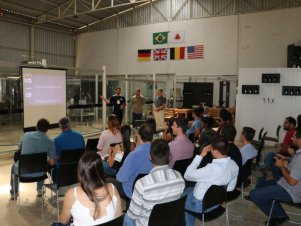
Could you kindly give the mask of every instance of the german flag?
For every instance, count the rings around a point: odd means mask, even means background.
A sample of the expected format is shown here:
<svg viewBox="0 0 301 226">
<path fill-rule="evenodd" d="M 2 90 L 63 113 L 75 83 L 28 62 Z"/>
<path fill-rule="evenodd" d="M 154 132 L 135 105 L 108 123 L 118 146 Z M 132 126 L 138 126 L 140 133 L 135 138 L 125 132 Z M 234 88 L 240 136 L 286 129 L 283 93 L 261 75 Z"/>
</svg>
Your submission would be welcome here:
<svg viewBox="0 0 301 226">
<path fill-rule="evenodd" d="M 185 59 L 185 47 L 177 47 L 173 48 L 170 48 L 170 60 L 178 60 Z"/>
<path fill-rule="evenodd" d="M 142 50 L 138 50 L 138 61 L 150 61 L 151 59 L 151 49 L 140 49 Z"/>
</svg>

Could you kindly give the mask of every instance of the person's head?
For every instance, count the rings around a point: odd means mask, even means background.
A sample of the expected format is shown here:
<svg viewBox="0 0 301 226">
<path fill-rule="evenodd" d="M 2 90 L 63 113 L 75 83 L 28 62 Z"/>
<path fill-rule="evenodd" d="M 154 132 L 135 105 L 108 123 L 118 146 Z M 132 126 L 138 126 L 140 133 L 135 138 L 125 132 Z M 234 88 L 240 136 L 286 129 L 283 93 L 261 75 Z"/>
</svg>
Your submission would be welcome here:
<svg viewBox="0 0 301 226">
<path fill-rule="evenodd" d="M 64 117 L 59 120 L 59 125 L 62 130 L 69 130 L 71 127 L 71 122 L 69 118 L 68 117 Z"/>
<path fill-rule="evenodd" d="M 241 134 L 241 138 L 243 142 L 250 143 L 254 137 L 256 132 L 257 131 L 250 127 L 243 127 Z"/>
<path fill-rule="evenodd" d="M 298 129 L 301 129 L 301 115 L 300 113 L 297 117 L 297 125 Z"/>
<path fill-rule="evenodd" d="M 200 118 L 201 114 L 201 109 L 197 108 L 196 107 L 193 111 L 192 116 L 193 119 Z"/>
<path fill-rule="evenodd" d="M 205 109 L 204 110 L 203 115 L 204 115 L 208 116 L 210 112 L 210 110 L 207 106 L 203 108 Z"/>
<path fill-rule="evenodd" d="M 168 143 L 162 139 L 157 139 L 152 142 L 151 147 L 150 153 L 151 159 L 154 165 L 157 166 L 167 165 L 169 162 L 170 149 Z"/>
<path fill-rule="evenodd" d="M 122 88 L 118 87 L 115 89 L 115 93 L 118 95 L 122 94 L 121 93 L 121 89 Z"/>
<path fill-rule="evenodd" d="M 42 118 L 38 120 L 36 127 L 37 131 L 43 132 L 46 133 L 48 131 L 50 124 L 48 120 L 44 118 Z"/>
<path fill-rule="evenodd" d="M 140 126 L 138 130 L 138 134 L 137 139 L 138 137 L 138 143 L 140 143 L 151 142 L 153 138 L 154 133 L 153 129 L 150 125 L 145 123 L 141 126 Z"/>
<path fill-rule="evenodd" d="M 162 96 L 163 94 L 163 90 L 161 89 L 157 89 L 156 94 L 158 96 Z"/>
<path fill-rule="evenodd" d="M 124 125 L 122 126 L 121 127 L 121 132 L 123 141 L 123 145 L 124 151 L 128 153 L 130 150 L 131 140 L 130 142 L 131 132 L 131 127 L 128 125 Z"/>
<path fill-rule="evenodd" d="M 108 122 L 107 127 L 108 125 L 108 129 L 114 133 L 115 133 L 115 132 L 120 130 L 120 123 L 116 115 L 112 114 L 108 117 Z"/>
<path fill-rule="evenodd" d="M 170 133 L 174 133 L 172 131 L 172 127 L 175 120 L 175 119 L 176 118 L 172 117 L 168 119 L 168 125 L 167 132 Z"/>
<path fill-rule="evenodd" d="M 141 93 L 140 90 L 141 89 L 137 89 L 135 90 L 135 94 L 138 98 L 139 97 Z"/>
<path fill-rule="evenodd" d="M 154 135 L 156 132 L 156 122 L 154 118 L 148 118 L 144 124 L 146 124 L 150 126 L 153 130 Z"/>
<path fill-rule="evenodd" d="M 176 135 L 176 136 L 185 134 L 187 129 L 188 129 L 188 125 L 187 121 L 185 117 L 178 117 L 180 118 L 176 118 L 173 123 L 172 128 L 173 134 Z"/>
<path fill-rule="evenodd" d="M 226 125 L 228 126 L 223 127 L 221 131 L 221 135 L 229 142 L 234 142 L 237 132 L 235 127 L 231 125 Z"/>
<path fill-rule="evenodd" d="M 203 127 L 207 129 L 211 129 L 213 127 L 214 123 L 214 118 L 212 117 L 203 117 L 202 119 Z"/>
<path fill-rule="evenodd" d="M 215 158 L 222 158 L 226 156 L 227 156 L 228 152 L 228 144 L 227 140 L 223 137 L 221 136 L 217 136 L 211 143 L 211 153 L 214 159 Z"/>
<path fill-rule="evenodd" d="M 232 121 L 232 114 L 228 111 L 225 109 L 221 109 L 220 112 L 220 117 L 223 122 L 227 122 Z"/>
<path fill-rule="evenodd" d="M 283 125 L 283 129 L 286 130 L 294 129 L 296 125 L 296 121 L 293 117 L 289 116 L 290 117 L 285 118 Z"/>
<path fill-rule="evenodd" d="M 298 148 L 301 148 L 301 129 L 299 128 L 297 128 L 293 135 L 292 139 L 293 145 L 298 146 Z"/>
<path fill-rule="evenodd" d="M 95 194 L 95 190 L 104 187 L 106 188 L 105 178 L 101 156 L 95 152 L 86 152 L 81 158 L 79 161 L 78 166 L 78 180 L 81 187 L 86 194 L 89 199 L 94 203 L 95 209 L 93 214 L 93 218 L 96 219 L 100 212 L 99 203 L 100 198 Z M 106 194 L 101 198 L 105 198 Z"/>
</svg>

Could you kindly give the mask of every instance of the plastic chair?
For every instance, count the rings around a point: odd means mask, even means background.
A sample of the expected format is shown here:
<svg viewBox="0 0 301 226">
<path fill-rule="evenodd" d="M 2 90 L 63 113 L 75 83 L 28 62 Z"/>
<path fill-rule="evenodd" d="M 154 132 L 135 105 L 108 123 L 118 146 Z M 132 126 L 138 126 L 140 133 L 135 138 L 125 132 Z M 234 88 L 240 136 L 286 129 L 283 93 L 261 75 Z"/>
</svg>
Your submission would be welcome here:
<svg viewBox="0 0 301 226">
<path fill-rule="evenodd" d="M 179 172 L 184 177 L 185 172 L 188 166 L 190 165 L 194 158 L 190 158 L 188 159 L 184 159 L 175 161 L 173 168 L 175 170 Z"/>
<path fill-rule="evenodd" d="M 87 139 L 86 147 L 86 151 L 97 151 L 97 147 L 99 139 L 98 138 L 95 138 L 91 139 Z"/>
<path fill-rule="evenodd" d="M 78 182 L 77 173 L 77 169 L 79 160 L 85 151 L 84 149 L 76 149 L 74 150 L 63 150 L 61 156 L 60 160 L 60 164 L 58 168 L 56 177 L 55 178 L 55 182 L 50 184 L 45 184 L 45 187 L 56 193 L 57 209 L 57 216 L 59 220 L 59 188 L 75 184 Z"/>
<path fill-rule="evenodd" d="M 137 181 L 143 177 L 149 174 L 138 174 L 135 180 L 134 181 L 132 189 L 133 192 L 134 190 L 134 188 Z"/>
<path fill-rule="evenodd" d="M 185 212 L 184 212 L 186 197 L 188 196 L 184 196 L 177 200 L 165 203 L 157 204 L 153 207 L 149 220 L 149 222 L 148 226 L 181 226 L 185 225 Z"/>
<path fill-rule="evenodd" d="M 258 149 L 257 148 L 258 152 L 256 158 L 256 163 L 257 167 L 258 167 L 261 160 L 263 148 L 264 148 L 265 138 L 267 134 L 267 132 L 265 132 L 261 140 L 260 141 Z"/>
<path fill-rule="evenodd" d="M 227 202 L 228 202 L 232 201 L 236 199 L 240 196 L 240 206 L 241 204 L 240 212 L 239 218 L 242 219 L 244 218 L 244 194 L 243 196 L 244 190 L 242 180 L 242 173 L 238 179 L 238 181 L 236 187 L 233 191 L 227 192 Z M 235 214 L 234 216 L 236 217 Z"/>
<path fill-rule="evenodd" d="M 119 217 L 113 220 L 102 224 L 96 225 L 94 226 L 121 226 L 123 225 L 124 215 L 124 214 Z"/>
<path fill-rule="evenodd" d="M 18 184 L 21 183 L 30 183 L 35 182 L 42 181 L 48 178 L 47 173 L 47 152 L 41 152 L 43 153 L 28 154 L 24 155 L 20 154 L 19 160 L 18 175 L 16 175 L 18 179 Z M 28 177 L 23 175 L 33 174 L 34 173 L 42 173 L 42 175 L 40 176 L 34 176 Z M 18 203 L 18 210 L 20 213 L 20 196 L 19 194 Z M 42 190 L 42 209 L 43 207 L 44 197 L 44 193 Z M 15 188 L 14 190 L 14 200 L 16 203 L 16 193 Z M 14 179 L 12 183 L 16 183 L 14 181 Z M 44 186 L 43 189 L 44 191 Z"/>
<path fill-rule="evenodd" d="M 252 146 L 253 144 L 255 148 L 258 149 L 260 145 L 260 143 L 262 139 L 263 135 L 262 137 L 263 130 L 264 132 L 264 127 L 262 128 L 261 129 L 258 136 L 258 140 L 252 140 L 251 142 Z"/>
<path fill-rule="evenodd" d="M 281 127 L 281 125 L 278 125 L 277 129 L 276 130 L 276 137 L 271 137 L 267 136 L 266 135 L 265 140 L 274 142 L 279 143 L 279 135 Z"/>
<path fill-rule="evenodd" d="M 267 222 L 267 226 L 268 226 L 270 221 L 271 217 L 275 202 L 280 202 L 277 200 L 273 200 L 273 202 L 270 210 L 269 217 Z M 285 202 L 281 202 L 286 204 L 287 204 L 287 205 L 295 207 L 301 209 L 301 203 L 295 203 Z M 286 211 L 288 215 L 289 214 L 299 216 L 301 216 L 301 212 L 299 211 L 298 213 Z M 288 222 L 292 224 L 301 225 L 301 221 L 293 221 L 289 220 Z"/>
<path fill-rule="evenodd" d="M 202 225 L 204 226 L 205 222 L 205 221 L 209 221 L 217 218 L 223 214 L 224 212 L 225 214 L 225 220 L 226 226 L 229 226 L 228 208 L 227 205 L 227 195 L 226 188 L 227 187 L 223 186 L 212 185 L 207 191 L 203 199 L 203 204 L 202 206 L 203 208 L 201 213 L 197 213 L 192 211 L 186 210 L 184 211 L 192 215 L 196 218 L 202 221 Z M 211 208 L 217 205 L 219 205 L 218 207 L 207 213 L 205 211 L 210 208 Z M 222 204 L 225 203 L 225 208 L 220 205 Z"/>
</svg>

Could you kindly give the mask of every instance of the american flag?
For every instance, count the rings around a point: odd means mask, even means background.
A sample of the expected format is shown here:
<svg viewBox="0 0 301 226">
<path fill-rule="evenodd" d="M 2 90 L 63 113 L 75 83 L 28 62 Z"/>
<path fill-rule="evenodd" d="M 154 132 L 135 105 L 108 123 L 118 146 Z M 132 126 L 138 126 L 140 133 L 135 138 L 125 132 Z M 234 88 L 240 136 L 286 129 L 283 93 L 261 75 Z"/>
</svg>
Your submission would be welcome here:
<svg viewBox="0 0 301 226">
<path fill-rule="evenodd" d="M 158 49 L 154 49 L 153 52 L 153 60 L 156 61 L 162 61 L 167 60 L 167 53 L 168 49 L 166 48 L 162 48 Z"/>
<path fill-rule="evenodd" d="M 203 56 L 204 50 L 204 46 L 202 45 L 198 45 L 194 46 L 188 46 L 187 49 L 187 58 L 190 59 L 197 59 L 205 57 Z"/>
</svg>

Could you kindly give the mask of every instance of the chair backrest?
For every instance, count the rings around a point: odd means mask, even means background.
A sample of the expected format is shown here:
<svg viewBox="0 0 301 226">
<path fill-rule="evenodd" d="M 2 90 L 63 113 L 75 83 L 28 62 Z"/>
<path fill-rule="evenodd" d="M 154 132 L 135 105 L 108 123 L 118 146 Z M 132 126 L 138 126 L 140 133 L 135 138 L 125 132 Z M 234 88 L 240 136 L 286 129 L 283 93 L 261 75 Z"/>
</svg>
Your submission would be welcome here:
<svg viewBox="0 0 301 226">
<path fill-rule="evenodd" d="M 132 190 L 133 192 L 134 190 L 134 188 L 137 181 L 143 177 L 147 175 L 148 174 L 138 174 L 133 183 Z"/>
<path fill-rule="evenodd" d="M 243 177 L 242 175 L 243 180 L 247 179 L 251 174 L 252 172 L 252 165 L 253 159 L 249 159 L 242 167 L 242 173 Z"/>
<path fill-rule="evenodd" d="M 86 149 L 74 149 L 70 150 L 62 150 L 62 153 L 60 158 L 60 162 L 63 163 L 69 163 L 78 162 L 82 155 L 84 154 L 85 150 Z"/>
<path fill-rule="evenodd" d="M 98 138 L 95 138 L 91 139 L 87 139 L 86 147 L 86 151 L 97 151 L 97 147 L 99 139 Z"/>
<path fill-rule="evenodd" d="M 124 214 L 119 217 L 113 220 L 102 224 L 96 225 L 94 226 L 121 226 L 123 225 L 124 215 Z"/>
<path fill-rule="evenodd" d="M 184 210 L 186 198 L 188 196 L 184 196 L 177 200 L 165 203 L 157 204 L 153 207 L 149 220 L 149 222 L 148 226 L 181 226 L 185 225 L 185 214 Z"/>
<path fill-rule="evenodd" d="M 265 132 L 263 136 L 262 137 L 262 138 L 259 143 L 258 152 L 256 158 L 256 164 L 258 165 L 260 161 L 262 151 L 264 147 L 265 139 L 265 138 L 267 134 L 267 132 Z"/>
<path fill-rule="evenodd" d="M 194 158 L 188 158 L 190 159 L 177 160 L 174 164 L 173 169 L 179 172 L 184 177 L 185 172 L 188 166 L 190 165 Z"/>
<path fill-rule="evenodd" d="M 279 141 L 279 135 L 281 127 L 281 125 L 278 125 L 278 126 L 276 130 L 276 135 Z"/>
<path fill-rule="evenodd" d="M 263 134 L 264 127 L 262 127 L 259 133 L 258 140 L 259 141 L 261 141 L 262 137 L 262 132 Z"/>
<path fill-rule="evenodd" d="M 226 186 L 222 185 L 223 186 L 213 185 L 206 191 L 206 192 L 203 199 L 203 213 L 205 210 L 215 206 L 223 203 L 226 202 L 227 198 L 227 195 Z"/>
<path fill-rule="evenodd" d="M 27 154 L 24 155 L 22 153 L 19 158 L 19 175 L 21 176 L 25 174 L 29 174 L 43 172 L 47 172 L 47 152 L 41 152 L 43 153 Z"/>
</svg>

